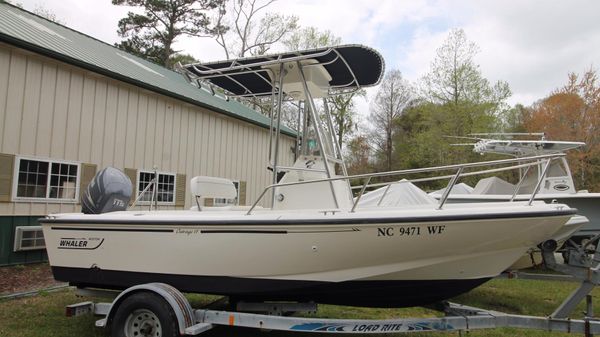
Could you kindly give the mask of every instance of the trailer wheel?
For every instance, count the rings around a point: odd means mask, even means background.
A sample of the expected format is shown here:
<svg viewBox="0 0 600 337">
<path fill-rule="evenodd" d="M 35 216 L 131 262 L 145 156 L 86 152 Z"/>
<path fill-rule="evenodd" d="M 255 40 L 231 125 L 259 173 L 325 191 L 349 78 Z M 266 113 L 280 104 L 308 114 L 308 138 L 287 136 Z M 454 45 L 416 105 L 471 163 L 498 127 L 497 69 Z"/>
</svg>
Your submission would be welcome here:
<svg viewBox="0 0 600 337">
<path fill-rule="evenodd" d="M 147 292 L 141 292 L 133 294 L 125 299 L 119 306 L 115 314 L 111 327 L 111 333 L 112 337 L 175 337 L 180 336 L 177 324 L 177 319 L 170 305 L 161 297 L 153 293 Z"/>
</svg>

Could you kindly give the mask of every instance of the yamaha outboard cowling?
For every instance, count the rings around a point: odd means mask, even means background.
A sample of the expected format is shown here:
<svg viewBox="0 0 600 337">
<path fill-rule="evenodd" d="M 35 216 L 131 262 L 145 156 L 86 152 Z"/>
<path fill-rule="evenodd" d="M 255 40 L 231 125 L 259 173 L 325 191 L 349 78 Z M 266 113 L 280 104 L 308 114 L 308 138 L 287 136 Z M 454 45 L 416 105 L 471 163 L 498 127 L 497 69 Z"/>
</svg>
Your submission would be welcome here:
<svg viewBox="0 0 600 337">
<path fill-rule="evenodd" d="M 100 214 L 110 212 L 126 210 L 132 195 L 132 184 L 128 176 L 118 169 L 111 167 L 107 167 L 97 173 L 91 181 L 81 198 L 82 212 L 86 214 Z"/>
</svg>

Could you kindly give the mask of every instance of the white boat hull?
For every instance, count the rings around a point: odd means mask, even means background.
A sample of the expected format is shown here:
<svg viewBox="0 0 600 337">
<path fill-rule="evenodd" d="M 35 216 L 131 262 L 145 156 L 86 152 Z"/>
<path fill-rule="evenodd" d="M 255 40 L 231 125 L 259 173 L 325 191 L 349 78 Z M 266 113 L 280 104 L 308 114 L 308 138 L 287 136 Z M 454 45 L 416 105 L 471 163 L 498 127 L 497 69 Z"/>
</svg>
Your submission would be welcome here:
<svg viewBox="0 0 600 337">
<path fill-rule="evenodd" d="M 520 212 L 498 204 L 470 208 L 468 213 L 457 204 L 431 215 L 431 207 L 371 211 L 326 213 L 313 211 L 261 212 L 248 216 L 239 211 L 219 212 L 121 212 L 98 215 L 58 215 L 42 222 L 50 261 L 56 278 L 76 285 L 109 288 L 124 288 L 138 283 L 159 281 L 169 283 L 183 291 L 210 293 L 246 298 L 285 300 L 313 300 L 317 302 L 377 306 L 409 306 L 430 303 L 467 291 L 505 270 L 531 247 L 547 239 L 568 221 L 574 211 L 563 205 L 536 204 L 531 206 L 513 204 Z M 425 291 L 429 287 L 437 287 L 429 297 L 414 291 Z"/>
<path fill-rule="evenodd" d="M 563 233 L 572 230 L 571 234 L 576 242 L 580 242 L 584 238 L 589 238 L 594 236 L 600 234 L 600 209 L 598 205 L 600 201 L 600 193 L 569 193 L 556 194 L 536 194 L 535 201 L 543 201 L 549 203 L 553 202 L 557 203 L 566 204 L 570 207 L 577 209 L 577 213 L 586 217 L 589 221 L 584 224 L 579 224 L 578 228 L 574 230 L 569 225 L 562 229 Z M 488 195 L 450 194 L 447 200 L 448 203 L 478 203 L 501 202 L 510 201 L 511 195 Z M 530 195 L 518 195 L 514 197 L 516 201 L 528 200 Z M 431 195 L 438 199 L 440 195 Z M 562 233 L 558 233 L 559 237 Z"/>
</svg>

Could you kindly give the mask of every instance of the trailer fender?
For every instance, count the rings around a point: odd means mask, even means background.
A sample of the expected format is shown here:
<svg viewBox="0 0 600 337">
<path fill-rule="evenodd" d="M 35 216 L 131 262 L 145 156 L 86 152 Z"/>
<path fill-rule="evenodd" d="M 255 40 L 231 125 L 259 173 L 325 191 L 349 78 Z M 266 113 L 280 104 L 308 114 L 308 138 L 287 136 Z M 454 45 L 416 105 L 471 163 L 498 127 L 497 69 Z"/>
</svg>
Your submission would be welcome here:
<svg viewBox="0 0 600 337">
<path fill-rule="evenodd" d="M 192 307 L 182 293 L 175 288 L 167 284 L 161 283 L 148 283 L 138 285 L 128 288 L 119 294 L 112 303 L 108 313 L 104 321 L 104 325 L 110 325 L 119 306 L 125 298 L 135 293 L 142 292 L 152 292 L 164 298 L 173 310 L 177 318 L 179 330 L 182 335 L 185 333 L 185 329 L 195 324 L 194 313 Z"/>
</svg>

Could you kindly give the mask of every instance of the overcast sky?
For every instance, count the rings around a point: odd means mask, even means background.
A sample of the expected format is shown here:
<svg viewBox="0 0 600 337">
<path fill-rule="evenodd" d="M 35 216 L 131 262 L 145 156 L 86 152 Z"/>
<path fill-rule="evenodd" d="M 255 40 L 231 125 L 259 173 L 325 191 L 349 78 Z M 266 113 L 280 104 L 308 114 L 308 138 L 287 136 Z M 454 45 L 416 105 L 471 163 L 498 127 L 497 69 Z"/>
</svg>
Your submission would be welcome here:
<svg viewBox="0 0 600 337">
<path fill-rule="evenodd" d="M 383 54 L 388 69 L 397 67 L 409 81 L 416 81 L 427 72 L 437 49 L 452 28 L 463 28 L 469 40 L 473 41 L 482 49 L 476 58 L 484 76 L 493 82 L 503 80 L 508 82 L 513 93 L 509 103 L 521 103 L 528 105 L 546 96 L 554 89 L 564 85 L 570 72 L 580 73 L 592 66 L 598 68 L 600 61 L 600 1 L 591 0 L 549 1 L 502 0 L 498 1 L 436 0 L 280 0 L 270 7 L 270 11 L 299 16 L 300 26 L 314 26 L 323 30 L 329 30 L 335 35 L 341 37 L 344 43 L 361 43 L 375 48 Z M 29 10 L 42 6 L 54 13 L 70 27 L 109 43 L 119 41 L 116 29 L 118 20 L 126 14 L 128 8 L 112 5 L 110 0 L 15 0 Z M 177 47 L 203 61 L 212 61 L 225 58 L 218 44 L 210 39 L 181 40 Z M 362 101 L 361 106 L 368 109 L 367 103 Z"/>
</svg>

